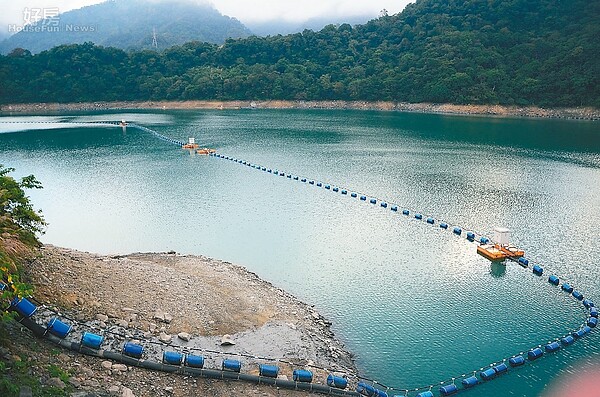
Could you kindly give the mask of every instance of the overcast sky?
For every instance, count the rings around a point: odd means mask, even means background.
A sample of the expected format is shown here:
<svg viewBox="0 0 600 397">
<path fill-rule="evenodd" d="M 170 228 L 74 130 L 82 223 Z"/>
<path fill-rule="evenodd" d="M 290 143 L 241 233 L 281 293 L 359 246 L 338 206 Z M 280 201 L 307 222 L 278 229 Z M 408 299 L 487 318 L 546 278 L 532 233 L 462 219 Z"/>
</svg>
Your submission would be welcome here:
<svg viewBox="0 0 600 397">
<path fill-rule="evenodd" d="M 296 22 L 306 20 L 313 17 L 330 15 L 341 16 L 348 16 L 369 14 L 376 15 L 383 9 L 387 9 L 390 14 L 394 14 L 402 10 L 405 5 L 415 0 L 301 0 L 297 1 L 285 0 L 209 0 L 222 14 L 237 18 L 243 22 L 252 22 L 283 19 Z M 100 3 L 106 0 L 1 0 L 0 23 L 6 26 L 10 24 L 23 25 L 25 8 L 31 10 L 58 9 L 61 13 L 88 5 Z M 186 0 L 192 2 L 199 2 L 207 0 Z M 163 0 L 150 0 L 154 1 L 165 1 Z"/>
</svg>

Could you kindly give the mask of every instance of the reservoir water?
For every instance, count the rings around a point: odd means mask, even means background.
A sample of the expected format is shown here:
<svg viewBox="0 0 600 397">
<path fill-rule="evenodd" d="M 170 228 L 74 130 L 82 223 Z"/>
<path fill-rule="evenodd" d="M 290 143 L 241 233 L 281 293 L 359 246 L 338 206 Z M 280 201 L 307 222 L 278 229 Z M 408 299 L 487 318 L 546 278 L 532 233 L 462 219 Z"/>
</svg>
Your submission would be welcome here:
<svg viewBox="0 0 600 397">
<path fill-rule="evenodd" d="M 356 191 L 491 237 L 494 226 L 510 227 L 514 244 L 525 250 L 527 257 L 568 281 L 590 299 L 600 302 L 599 254 L 600 248 L 600 126 L 597 122 L 456 116 L 364 111 L 228 110 L 220 111 L 154 111 L 2 116 L 0 123 L 0 163 L 17 169 L 15 176 L 33 174 L 45 185 L 43 190 L 29 192 L 36 208 L 41 208 L 49 225 L 44 242 L 102 254 L 174 250 L 181 253 L 200 254 L 238 263 L 311 304 L 332 321 L 335 334 L 354 352 L 361 375 L 391 386 L 414 389 L 468 373 L 578 329 L 586 317 L 582 304 L 518 265 L 496 266 L 476 254 L 475 245 L 438 227 L 349 196 L 212 157 L 196 156 L 136 129 L 87 125 L 25 124 L 29 121 L 78 122 L 127 119 L 184 142 L 188 136 L 227 155 Z M 572 374 L 600 375 L 600 331 L 596 331 L 574 344 L 464 394 L 476 396 L 539 396 L 563 385 Z"/>
</svg>

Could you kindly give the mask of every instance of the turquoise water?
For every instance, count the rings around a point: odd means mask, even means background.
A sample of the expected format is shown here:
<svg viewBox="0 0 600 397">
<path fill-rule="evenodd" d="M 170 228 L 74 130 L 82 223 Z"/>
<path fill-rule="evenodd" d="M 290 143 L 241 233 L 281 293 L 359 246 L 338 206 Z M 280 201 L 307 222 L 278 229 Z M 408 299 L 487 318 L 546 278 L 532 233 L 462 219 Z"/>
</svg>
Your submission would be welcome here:
<svg viewBox="0 0 600 397">
<path fill-rule="evenodd" d="M 17 175 L 35 174 L 46 188 L 29 193 L 50 224 L 43 242 L 101 253 L 168 250 L 212 256 L 240 264 L 318 308 L 332 322 L 335 333 L 354 352 L 362 375 L 399 388 L 416 388 L 465 374 L 578 329 L 585 317 L 582 305 L 517 265 L 493 266 L 475 253 L 475 245 L 425 222 L 308 184 L 268 174 L 230 161 L 190 154 L 136 129 L 72 124 L 64 127 L 0 123 L 0 163 L 17 168 Z M 357 111 L 229 110 L 223 111 L 179 111 L 2 117 L 1 122 L 130 120 L 182 141 L 191 136 L 222 153 L 364 193 L 490 236 L 495 225 L 512 228 L 512 241 L 527 251 L 527 257 L 555 272 L 591 298 L 600 301 L 598 266 L 600 211 L 600 126 L 595 122 L 471 117 Z M 564 383 L 567 376 L 600 365 L 599 330 L 573 345 L 464 394 L 477 396 L 537 396 Z"/>
</svg>

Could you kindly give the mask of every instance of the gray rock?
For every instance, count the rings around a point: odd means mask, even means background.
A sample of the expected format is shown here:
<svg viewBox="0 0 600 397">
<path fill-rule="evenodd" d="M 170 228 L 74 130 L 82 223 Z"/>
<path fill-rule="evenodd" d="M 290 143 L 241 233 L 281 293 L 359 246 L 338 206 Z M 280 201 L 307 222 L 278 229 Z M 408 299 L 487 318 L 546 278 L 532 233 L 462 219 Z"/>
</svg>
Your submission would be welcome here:
<svg viewBox="0 0 600 397">
<path fill-rule="evenodd" d="M 129 324 L 128 321 L 120 319 L 122 320 L 116 320 L 116 325 L 118 325 L 120 327 L 127 328 Z"/>
<path fill-rule="evenodd" d="M 164 321 L 165 319 L 165 315 L 163 311 L 161 310 L 157 310 L 152 318 L 158 321 Z"/>
<path fill-rule="evenodd" d="M 128 368 L 126 365 L 122 364 L 113 364 L 111 370 L 116 371 L 126 372 Z"/>
<path fill-rule="evenodd" d="M 177 335 L 179 339 L 183 340 L 184 341 L 190 341 L 191 337 L 189 333 L 183 332 L 182 332 Z"/>
<path fill-rule="evenodd" d="M 114 385 L 108 389 L 109 393 L 113 395 L 117 395 L 119 392 L 121 387 Z"/>
<path fill-rule="evenodd" d="M 164 391 L 169 394 L 173 394 L 174 390 L 174 388 L 169 386 L 170 387 L 166 387 L 165 386 Z"/>
<path fill-rule="evenodd" d="M 164 322 L 169 323 L 173 320 L 173 316 L 167 313 L 165 313 L 164 316 Z"/>
<path fill-rule="evenodd" d="M 164 343 L 170 343 L 172 339 L 172 336 L 163 332 L 161 332 L 161 334 L 159 336 L 159 340 Z"/>
<path fill-rule="evenodd" d="M 135 396 L 131 389 L 124 387 L 122 391 L 122 397 L 135 397 Z"/>
<path fill-rule="evenodd" d="M 111 361 L 102 361 L 101 365 L 103 369 L 111 370 L 113 364 L 112 363 Z"/>
<path fill-rule="evenodd" d="M 77 388 L 81 387 L 81 382 L 78 378 L 72 377 L 70 377 L 68 381 L 69 384 L 74 387 Z"/>
<path fill-rule="evenodd" d="M 66 386 L 64 382 L 59 378 L 58 377 L 54 377 L 47 380 L 46 383 L 47 386 L 54 387 L 63 390 Z"/>
<path fill-rule="evenodd" d="M 104 314 L 97 314 L 96 316 L 96 320 L 101 321 L 99 322 L 104 322 L 108 321 L 108 316 Z"/>
<path fill-rule="evenodd" d="M 233 341 L 233 340 L 231 336 L 232 335 L 225 334 L 221 339 L 221 346 L 229 346 L 237 344 Z"/>
</svg>

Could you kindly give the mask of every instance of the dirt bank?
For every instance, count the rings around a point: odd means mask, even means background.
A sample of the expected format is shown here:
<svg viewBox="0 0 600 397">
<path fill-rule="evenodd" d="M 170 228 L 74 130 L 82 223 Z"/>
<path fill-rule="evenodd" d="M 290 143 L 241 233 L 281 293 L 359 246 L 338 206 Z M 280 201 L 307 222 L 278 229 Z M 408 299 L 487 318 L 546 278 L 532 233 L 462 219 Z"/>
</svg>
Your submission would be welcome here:
<svg viewBox="0 0 600 397">
<path fill-rule="evenodd" d="M 25 269 L 27 277 L 35 287 L 36 298 L 87 325 L 107 329 L 118 334 L 143 334 L 144 339 L 162 341 L 165 345 L 205 349 L 228 353 L 277 358 L 303 365 L 312 365 L 350 374 L 356 373 L 351 354 L 335 339 L 327 321 L 311 307 L 239 266 L 200 256 L 180 255 L 173 253 L 139 253 L 122 256 L 103 256 L 45 245 L 36 258 Z M 27 330 L 16 327 L 13 346 L 0 353 L 6 361 L 24 352 L 42 382 L 68 388 L 72 396 L 108 395 L 133 396 L 191 396 L 195 395 L 226 396 L 234 395 L 299 396 L 307 393 L 281 390 L 267 386 L 258 386 L 239 382 L 215 381 L 177 375 L 169 375 L 117 364 L 59 349 L 47 342 L 34 339 Z M 49 377 L 47 368 L 52 364 L 57 364 L 69 374 L 68 382 Z M 205 354 L 207 368 L 218 368 L 223 357 L 219 354 Z M 257 373 L 258 360 L 241 357 L 245 372 Z M 106 343 L 116 349 L 127 339 L 111 336 Z M 280 364 L 282 376 L 291 379 L 292 365 Z M 317 382 L 324 383 L 327 372 L 312 368 Z M 148 349 L 147 358 L 160 361 L 162 351 Z M 69 337 L 76 337 L 88 328 L 77 325 Z M 222 347 L 222 340 L 227 333 L 235 344 Z M 40 320 L 51 315 L 42 310 L 36 316 Z"/>
<path fill-rule="evenodd" d="M 600 120 L 600 109 L 588 107 L 562 108 L 550 108 L 491 105 L 464 105 L 421 103 L 350 101 L 293 101 L 274 100 L 270 101 L 141 101 L 129 102 L 125 101 L 113 102 L 67 103 L 41 103 L 0 105 L 0 113 L 29 113 L 58 111 L 101 110 L 150 109 L 239 109 L 244 108 L 267 109 L 344 109 L 394 111 L 451 114 L 474 115 L 485 115 L 519 117 L 556 118 L 595 120 Z"/>
</svg>

